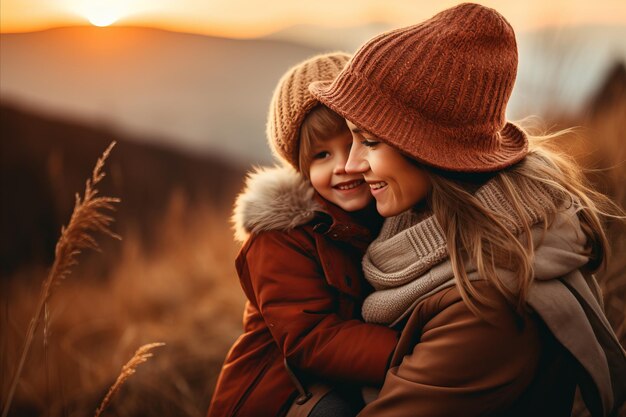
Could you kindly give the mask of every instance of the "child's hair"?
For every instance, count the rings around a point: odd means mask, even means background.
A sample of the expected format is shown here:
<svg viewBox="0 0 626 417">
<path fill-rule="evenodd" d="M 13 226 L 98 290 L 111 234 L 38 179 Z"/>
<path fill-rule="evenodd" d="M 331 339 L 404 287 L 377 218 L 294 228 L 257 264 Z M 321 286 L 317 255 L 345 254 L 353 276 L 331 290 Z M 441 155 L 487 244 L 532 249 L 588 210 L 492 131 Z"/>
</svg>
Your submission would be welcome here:
<svg viewBox="0 0 626 417">
<path fill-rule="evenodd" d="M 349 130 L 344 118 L 322 104 L 317 104 L 307 115 L 300 128 L 298 159 L 299 170 L 304 177 L 309 179 L 309 170 L 313 158 L 312 151 L 316 144 L 336 135 Z"/>
<path fill-rule="evenodd" d="M 465 302 L 474 313 L 481 314 L 474 301 L 484 304 L 489 303 L 474 290 L 465 269 L 466 262 L 469 258 L 476 267 L 480 276 L 492 283 L 516 308 L 519 313 L 523 312 L 526 298 L 533 279 L 533 250 L 530 225 L 523 209 L 525 205 L 541 215 L 544 231 L 549 227 L 560 207 L 567 202 L 575 202 L 582 230 L 586 236 L 590 261 L 586 267 L 593 271 L 605 266 L 609 250 L 608 241 L 601 221 L 602 217 L 623 218 L 623 211 L 606 196 L 591 188 L 582 174 L 582 169 L 574 159 L 558 151 L 550 142 L 573 132 L 570 128 L 553 134 L 536 136 L 529 135 L 529 154 L 520 162 L 508 168 L 490 175 L 468 176 L 478 180 L 474 183 L 467 182 L 467 176 L 449 176 L 437 171 L 427 170 L 433 186 L 428 202 L 445 234 L 450 258 L 458 288 Z M 505 215 L 522 219 L 522 240 L 506 228 L 504 217 L 486 209 L 474 194 L 476 188 L 489 179 L 495 180 L 516 211 Z M 510 290 L 498 277 L 496 267 L 512 270 L 516 277 L 517 288 Z M 538 185 L 558 197 L 546 205 L 544 200 L 540 205 L 534 197 Z"/>
</svg>

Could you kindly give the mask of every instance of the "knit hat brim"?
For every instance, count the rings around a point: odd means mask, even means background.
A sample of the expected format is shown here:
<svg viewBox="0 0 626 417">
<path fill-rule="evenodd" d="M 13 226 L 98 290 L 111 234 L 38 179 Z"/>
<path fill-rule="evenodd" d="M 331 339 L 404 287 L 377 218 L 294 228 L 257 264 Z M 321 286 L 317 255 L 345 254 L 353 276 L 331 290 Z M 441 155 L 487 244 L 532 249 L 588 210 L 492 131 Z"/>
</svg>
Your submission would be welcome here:
<svg viewBox="0 0 626 417">
<path fill-rule="evenodd" d="M 312 96 L 308 89 L 309 83 L 316 81 L 331 80 L 335 78 L 350 59 L 350 55 L 342 52 L 332 52 L 314 56 L 295 65 L 283 74 L 274 91 L 269 109 L 266 128 L 266 134 L 271 150 L 277 158 L 299 170 L 300 129 L 310 111 L 319 104 L 318 100 Z"/>
<path fill-rule="evenodd" d="M 464 141 L 458 140 L 465 135 L 477 135 L 478 133 L 464 126 L 444 126 L 432 122 L 423 117 L 414 110 L 408 108 L 377 90 L 373 84 L 361 79 L 358 73 L 351 72 L 348 66 L 334 81 L 320 81 L 310 84 L 309 90 L 319 101 L 362 129 L 370 133 L 401 152 L 422 163 L 443 170 L 459 172 L 488 172 L 500 170 L 514 164 L 524 158 L 528 152 L 528 141 L 525 133 L 515 124 L 508 122 L 496 133 L 496 140 L 484 140 L 485 145 L 496 143 L 497 147 L 486 148 L 473 145 L 463 146 Z"/>
</svg>

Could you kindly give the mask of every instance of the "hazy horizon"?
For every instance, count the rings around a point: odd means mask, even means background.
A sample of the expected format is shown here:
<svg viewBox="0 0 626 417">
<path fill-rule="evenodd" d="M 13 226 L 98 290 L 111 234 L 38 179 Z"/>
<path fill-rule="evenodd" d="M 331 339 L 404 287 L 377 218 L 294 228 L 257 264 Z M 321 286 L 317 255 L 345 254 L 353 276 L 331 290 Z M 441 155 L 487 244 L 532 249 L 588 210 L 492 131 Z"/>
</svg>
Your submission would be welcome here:
<svg viewBox="0 0 626 417">
<path fill-rule="evenodd" d="M 266 163 L 272 160 L 265 141 L 265 115 L 274 86 L 284 71 L 302 59 L 323 51 L 340 50 L 351 52 L 368 39 L 387 28 L 382 25 L 370 24 L 362 27 L 324 30 L 312 25 L 299 25 L 265 37 L 246 40 L 169 31 L 162 29 L 114 26 L 103 28 L 84 26 L 50 29 L 34 32 L 0 35 L 0 92 L 2 101 L 14 103 L 41 113 L 108 127 L 114 131 L 162 143 L 190 152 L 214 154 L 244 163 Z M 507 116 L 515 120 L 530 115 L 545 117 L 549 113 L 576 114 L 598 88 L 612 64 L 626 59 L 626 26 L 605 27 L 594 25 L 578 28 L 544 29 L 517 34 L 520 54 L 518 77 L 508 108 Z"/>
<path fill-rule="evenodd" d="M 265 36 L 298 24 L 308 24 L 329 27 L 360 26 L 378 22 L 394 27 L 414 24 L 429 18 L 440 11 L 455 5 L 460 1 L 446 0 L 436 2 L 405 0 L 386 2 L 378 0 L 348 0 L 341 2 L 330 0 L 321 0 L 315 3 L 296 3 L 286 0 L 270 0 L 261 4 L 252 0 L 233 0 L 229 2 L 208 2 L 201 0 L 181 0 L 174 2 L 170 0 L 61 0 L 57 1 L 39 0 L 3 0 L 0 4 L 0 30 L 9 32 L 28 31 L 38 28 L 73 25 L 90 21 L 97 25 L 115 24 L 148 26 L 188 33 L 197 33 L 242 38 Z M 545 2 L 540 0 L 529 0 L 522 3 L 511 0 L 480 0 L 476 2 L 496 9 L 505 16 L 519 32 L 549 26 L 570 26 L 582 24 L 626 24 L 626 3 L 619 0 L 600 0 L 593 2 L 577 0 Z"/>
</svg>

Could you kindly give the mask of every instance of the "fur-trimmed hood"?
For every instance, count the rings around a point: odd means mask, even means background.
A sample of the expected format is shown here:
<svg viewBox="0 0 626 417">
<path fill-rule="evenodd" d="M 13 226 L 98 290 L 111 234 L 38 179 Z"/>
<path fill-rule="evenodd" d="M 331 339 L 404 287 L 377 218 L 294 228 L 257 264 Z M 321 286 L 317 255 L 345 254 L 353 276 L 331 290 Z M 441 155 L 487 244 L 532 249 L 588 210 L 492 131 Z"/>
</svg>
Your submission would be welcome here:
<svg viewBox="0 0 626 417">
<path fill-rule="evenodd" d="M 323 209 L 314 199 L 315 192 L 310 183 L 300 174 L 290 167 L 286 166 L 274 166 L 272 167 L 257 167 L 247 175 L 244 190 L 237 196 L 232 217 L 231 219 L 234 225 L 236 239 L 242 242 L 246 240 L 250 233 L 271 230 L 289 230 L 307 223 L 313 219 L 316 211 Z"/>
</svg>

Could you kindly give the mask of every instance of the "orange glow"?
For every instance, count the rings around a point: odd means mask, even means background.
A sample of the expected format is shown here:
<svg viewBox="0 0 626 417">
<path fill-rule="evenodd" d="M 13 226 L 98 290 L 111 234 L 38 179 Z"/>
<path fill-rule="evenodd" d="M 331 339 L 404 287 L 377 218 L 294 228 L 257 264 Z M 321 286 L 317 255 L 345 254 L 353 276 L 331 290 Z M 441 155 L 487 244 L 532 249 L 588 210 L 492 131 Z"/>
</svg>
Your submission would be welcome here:
<svg viewBox="0 0 626 417">
<path fill-rule="evenodd" d="M 10 0 L 1 0 L 0 5 L 0 32 L 15 32 L 39 30 L 59 26 L 81 25 L 87 19 L 95 25 L 106 25 L 119 22 L 125 25 L 147 26 L 177 31 L 240 38 L 246 38 L 262 36 L 296 25 L 313 25 L 339 27 L 365 25 L 372 23 L 383 23 L 395 27 L 419 22 L 448 7 L 460 3 L 460 0 L 443 0 L 439 2 L 429 2 L 425 0 L 399 0 L 392 2 L 380 0 L 319 0 L 315 2 L 295 2 L 291 0 L 269 0 L 262 2 L 254 0 Z M 566 26 L 586 24 L 599 24 L 626 25 L 626 3 L 622 0 L 556 0 L 549 2 L 542 0 L 531 0 L 521 3 L 515 0 L 477 0 L 482 4 L 495 8 L 506 16 L 517 30 L 524 31 L 549 26 Z"/>
</svg>

